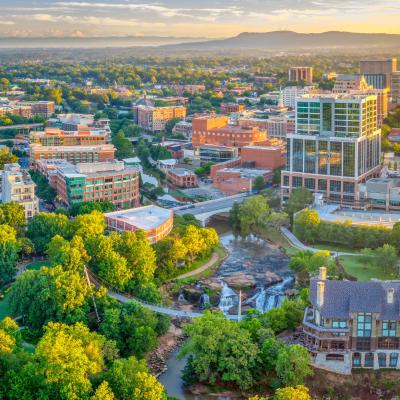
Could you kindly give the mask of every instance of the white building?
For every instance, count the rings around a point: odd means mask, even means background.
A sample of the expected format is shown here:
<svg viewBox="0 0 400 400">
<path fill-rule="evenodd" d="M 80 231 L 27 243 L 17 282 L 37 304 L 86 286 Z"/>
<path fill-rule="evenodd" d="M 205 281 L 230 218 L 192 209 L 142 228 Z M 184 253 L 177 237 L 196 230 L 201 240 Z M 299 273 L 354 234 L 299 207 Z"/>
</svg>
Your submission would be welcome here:
<svg viewBox="0 0 400 400">
<path fill-rule="evenodd" d="M 316 88 L 313 86 L 303 86 L 305 87 L 297 86 L 286 86 L 282 91 L 283 98 L 283 102 L 286 107 L 289 107 L 294 109 L 296 105 L 296 99 L 299 98 L 304 95 L 311 93 Z"/>
<path fill-rule="evenodd" d="M 2 202 L 4 203 L 15 202 L 23 206 L 25 210 L 25 215 L 26 219 L 32 218 L 39 210 L 39 204 L 38 199 L 35 194 L 35 184 L 32 180 L 28 172 L 24 170 L 22 170 L 19 164 L 13 163 L 15 164 L 6 164 L 2 173 Z"/>
</svg>

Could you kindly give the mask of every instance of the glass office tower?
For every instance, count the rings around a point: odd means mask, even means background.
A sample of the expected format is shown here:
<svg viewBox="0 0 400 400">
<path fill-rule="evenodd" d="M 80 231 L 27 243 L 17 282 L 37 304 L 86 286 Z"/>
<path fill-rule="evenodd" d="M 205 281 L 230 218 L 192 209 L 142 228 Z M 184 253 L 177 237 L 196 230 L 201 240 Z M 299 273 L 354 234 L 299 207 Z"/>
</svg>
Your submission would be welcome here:
<svg viewBox="0 0 400 400">
<path fill-rule="evenodd" d="M 322 193 L 326 200 L 346 204 L 352 204 L 359 203 L 359 184 L 374 176 L 378 176 L 380 171 L 381 135 L 380 131 L 377 127 L 377 98 L 373 95 L 354 95 L 342 94 L 343 95 L 306 95 L 296 101 L 296 129 L 294 133 L 287 135 L 287 152 L 288 156 L 286 168 L 282 173 L 282 195 L 283 201 L 288 197 L 293 188 L 304 186 L 313 192 Z"/>
</svg>

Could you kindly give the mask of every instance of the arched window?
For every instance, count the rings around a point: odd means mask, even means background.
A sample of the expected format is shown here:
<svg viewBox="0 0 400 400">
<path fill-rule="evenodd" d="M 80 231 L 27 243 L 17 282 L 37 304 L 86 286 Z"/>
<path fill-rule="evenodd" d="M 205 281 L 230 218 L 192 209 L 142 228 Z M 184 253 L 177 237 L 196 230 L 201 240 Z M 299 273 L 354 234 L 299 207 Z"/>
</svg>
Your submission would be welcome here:
<svg viewBox="0 0 400 400">
<path fill-rule="evenodd" d="M 373 367 L 373 363 L 374 357 L 373 353 L 366 353 L 365 356 L 364 367 L 371 368 L 369 367 Z"/>
<path fill-rule="evenodd" d="M 386 367 L 386 354 L 384 353 L 379 353 L 378 355 L 379 367 L 384 368 Z"/>
<path fill-rule="evenodd" d="M 392 368 L 396 368 L 397 367 L 398 357 L 398 353 L 391 353 L 390 356 L 390 362 L 389 366 Z"/>
</svg>

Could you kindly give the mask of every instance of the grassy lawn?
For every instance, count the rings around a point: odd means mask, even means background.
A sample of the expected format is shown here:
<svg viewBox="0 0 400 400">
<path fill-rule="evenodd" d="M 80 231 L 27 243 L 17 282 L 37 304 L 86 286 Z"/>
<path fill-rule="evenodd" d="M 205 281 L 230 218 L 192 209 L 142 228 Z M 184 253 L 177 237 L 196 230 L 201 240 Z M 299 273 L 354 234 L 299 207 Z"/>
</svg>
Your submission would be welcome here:
<svg viewBox="0 0 400 400">
<path fill-rule="evenodd" d="M 346 272 L 361 281 L 368 281 L 373 278 L 377 279 L 384 280 L 398 279 L 398 269 L 391 272 L 385 273 L 380 267 L 371 265 L 365 262 L 361 257 L 353 256 L 341 256 L 340 260 Z"/>
<path fill-rule="evenodd" d="M 339 245 L 331 244 L 313 244 L 309 246 L 311 247 L 323 250 L 327 250 L 336 252 L 351 253 L 359 253 L 360 251 L 360 249 L 356 249 L 349 247 Z"/>
<path fill-rule="evenodd" d="M 43 261 L 39 261 L 33 262 L 27 265 L 26 268 L 28 270 L 37 270 L 44 266 L 48 266 L 49 265 L 49 261 L 47 260 Z"/>
<path fill-rule="evenodd" d="M 0 300 L 0 320 L 1 320 L 7 316 L 10 316 L 11 312 L 10 311 L 9 302 L 9 298 L 10 294 L 8 293 L 6 294 L 5 294 L 3 299 Z"/>
<path fill-rule="evenodd" d="M 289 256 L 296 254 L 299 250 L 291 245 L 288 241 L 282 234 L 280 230 L 272 228 L 269 228 L 263 232 L 262 238 L 266 240 L 268 240 L 281 247 L 285 250 L 285 253 Z"/>
</svg>

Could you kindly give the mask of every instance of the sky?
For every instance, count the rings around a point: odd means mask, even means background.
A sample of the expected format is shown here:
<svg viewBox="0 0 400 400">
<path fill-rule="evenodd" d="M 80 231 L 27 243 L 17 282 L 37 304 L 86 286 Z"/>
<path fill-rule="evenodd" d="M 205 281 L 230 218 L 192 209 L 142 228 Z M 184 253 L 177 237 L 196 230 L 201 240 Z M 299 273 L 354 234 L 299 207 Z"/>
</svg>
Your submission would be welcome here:
<svg viewBox="0 0 400 400">
<path fill-rule="evenodd" d="M 67 36 L 83 37 L 102 36 L 147 36 L 208 37 L 212 38 L 233 36 L 242 32 L 264 32 L 276 30 L 291 30 L 299 32 L 321 32 L 329 30 L 336 30 L 356 32 L 373 32 L 400 33 L 400 0 L 213 0 L 79 0 L 73 1 L 51 0 L 0 0 L 0 36 L 32 37 Z"/>
</svg>

